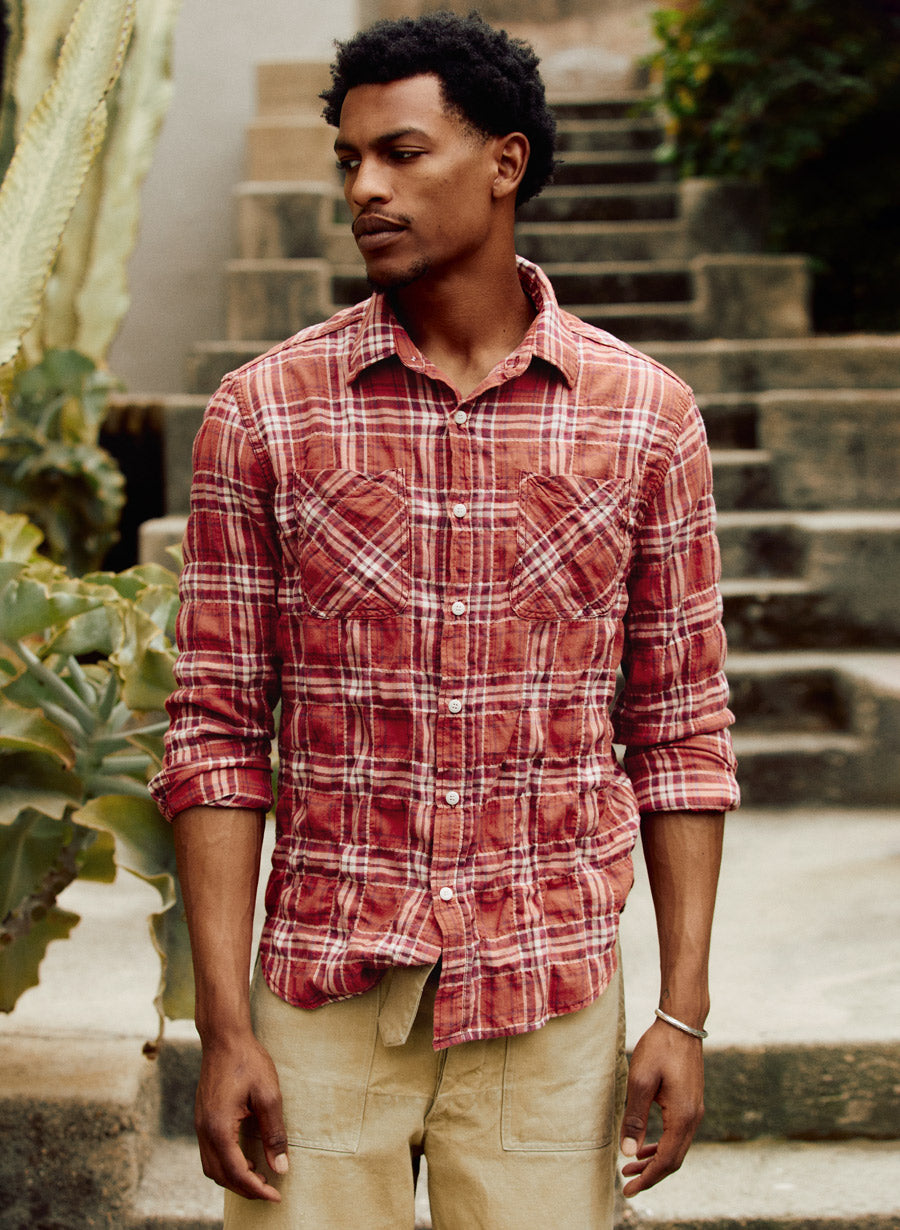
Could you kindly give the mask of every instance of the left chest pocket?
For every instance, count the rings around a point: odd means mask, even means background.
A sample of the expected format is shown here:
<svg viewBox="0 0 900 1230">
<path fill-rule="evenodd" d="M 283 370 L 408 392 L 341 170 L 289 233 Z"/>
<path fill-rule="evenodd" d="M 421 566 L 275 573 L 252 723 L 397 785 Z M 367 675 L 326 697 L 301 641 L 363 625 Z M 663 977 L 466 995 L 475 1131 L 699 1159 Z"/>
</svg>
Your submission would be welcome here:
<svg viewBox="0 0 900 1230">
<path fill-rule="evenodd" d="M 515 562 L 508 589 L 513 612 L 527 619 L 564 619 L 597 618 L 607 614 L 615 602 L 630 554 L 629 519 L 629 487 L 623 482 L 568 474 L 548 476 L 523 473 L 520 481 Z"/>
<path fill-rule="evenodd" d="M 372 475 L 349 470 L 333 469 L 294 473 L 292 491 L 294 523 L 283 545 L 296 562 L 304 603 L 312 614 L 321 618 L 383 618 L 403 611 L 409 597 L 410 529 L 405 485 L 402 470 L 391 470 Z"/>
</svg>

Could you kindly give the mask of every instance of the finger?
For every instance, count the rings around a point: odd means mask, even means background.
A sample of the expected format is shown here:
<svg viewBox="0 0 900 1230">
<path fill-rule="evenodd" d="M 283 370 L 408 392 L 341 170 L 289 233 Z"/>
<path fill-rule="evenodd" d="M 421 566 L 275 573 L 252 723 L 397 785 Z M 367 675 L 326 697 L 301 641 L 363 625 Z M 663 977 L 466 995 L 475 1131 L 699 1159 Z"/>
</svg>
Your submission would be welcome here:
<svg viewBox="0 0 900 1230">
<path fill-rule="evenodd" d="M 276 1083 L 274 1089 L 258 1095 L 252 1100 L 258 1132 L 263 1145 L 267 1164 L 274 1174 L 281 1175 L 287 1174 L 289 1168 L 287 1135 L 283 1115 L 281 1094 Z"/>
<path fill-rule="evenodd" d="M 692 1120 L 679 1120 L 677 1125 L 671 1123 L 666 1126 L 658 1143 L 640 1151 L 639 1158 L 622 1169 L 623 1177 L 637 1176 L 623 1189 L 624 1196 L 630 1196 L 652 1187 L 681 1167 L 693 1137 L 695 1124 Z"/>
<path fill-rule="evenodd" d="M 656 1090 L 648 1085 L 640 1083 L 635 1079 L 632 1070 L 628 1082 L 626 1100 L 621 1129 L 621 1152 L 628 1157 L 638 1157 L 645 1141 L 649 1112 Z"/>
<path fill-rule="evenodd" d="M 215 1135 L 207 1131 L 200 1139 L 200 1150 L 204 1173 L 216 1183 L 247 1199 L 260 1199 L 277 1202 L 281 1199 L 280 1193 L 255 1170 L 253 1163 L 245 1154 L 236 1140 L 227 1135 Z"/>
</svg>

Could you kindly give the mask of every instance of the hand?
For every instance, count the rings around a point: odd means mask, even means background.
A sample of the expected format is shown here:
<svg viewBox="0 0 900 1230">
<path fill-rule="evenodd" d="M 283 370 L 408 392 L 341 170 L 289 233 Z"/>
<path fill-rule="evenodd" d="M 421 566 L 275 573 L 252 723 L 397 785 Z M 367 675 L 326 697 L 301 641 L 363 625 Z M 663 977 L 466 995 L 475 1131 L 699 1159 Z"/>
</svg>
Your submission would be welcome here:
<svg viewBox="0 0 900 1230">
<path fill-rule="evenodd" d="M 638 1042 L 631 1059 L 621 1137 L 623 1153 L 635 1159 L 623 1167 L 623 1176 L 633 1179 L 624 1187 L 624 1196 L 632 1196 L 651 1187 L 680 1167 L 703 1116 L 703 1062 L 701 1041 L 656 1020 Z M 659 1104 L 662 1113 L 663 1133 L 658 1143 L 646 1143 L 647 1119 L 652 1102 Z"/>
<path fill-rule="evenodd" d="M 241 1124 L 248 1118 L 254 1118 L 263 1145 L 268 1166 L 276 1174 L 285 1174 L 288 1168 L 287 1145 L 278 1078 L 270 1056 L 251 1032 L 237 1042 L 205 1044 L 195 1106 L 195 1123 L 204 1173 L 215 1182 L 245 1198 L 281 1202 L 280 1193 L 257 1172 L 240 1147 L 239 1137 Z"/>
</svg>

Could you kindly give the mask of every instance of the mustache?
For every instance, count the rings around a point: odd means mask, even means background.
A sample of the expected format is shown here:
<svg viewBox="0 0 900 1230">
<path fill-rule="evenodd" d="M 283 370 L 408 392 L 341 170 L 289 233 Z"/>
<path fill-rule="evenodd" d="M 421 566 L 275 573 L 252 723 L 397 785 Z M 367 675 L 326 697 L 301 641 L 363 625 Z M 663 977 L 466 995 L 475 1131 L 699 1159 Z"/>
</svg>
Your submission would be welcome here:
<svg viewBox="0 0 900 1230">
<path fill-rule="evenodd" d="M 380 231 L 404 229 L 412 221 L 408 217 L 401 215 L 396 216 L 374 211 L 366 211 L 357 216 L 351 227 L 352 232 L 355 237 L 366 234 L 376 233 Z"/>
</svg>

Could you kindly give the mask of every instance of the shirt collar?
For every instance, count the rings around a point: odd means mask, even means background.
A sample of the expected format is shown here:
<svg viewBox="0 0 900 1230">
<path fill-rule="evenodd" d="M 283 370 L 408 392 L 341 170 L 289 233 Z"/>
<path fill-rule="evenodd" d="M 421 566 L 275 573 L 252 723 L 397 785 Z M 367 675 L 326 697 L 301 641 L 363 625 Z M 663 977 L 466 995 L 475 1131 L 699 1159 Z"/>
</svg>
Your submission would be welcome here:
<svg viewBox="0 0 900 1230">
<path fill-rule="evenodd" d="M 565 323 L 549 279 L 537 265 L 517 256 L 520 282 L 538 310 L 530 328 L 517 349 L 507 362 L 507 372 L 518 374 L 526 369 L 533 358 L 539 358 L 559 371 L 570 387 L 575 383 L 578 365 L 577 345 L 571 332 Z M 366 303 L 358 333 L 350 353 L 348 379 L 354 381 L 363 370 L 384 359 L 395 356 L 411 370 L 422 372 L 427 364 L 394 314 L 384 294 L 377 291 Z"/>
</svg>

